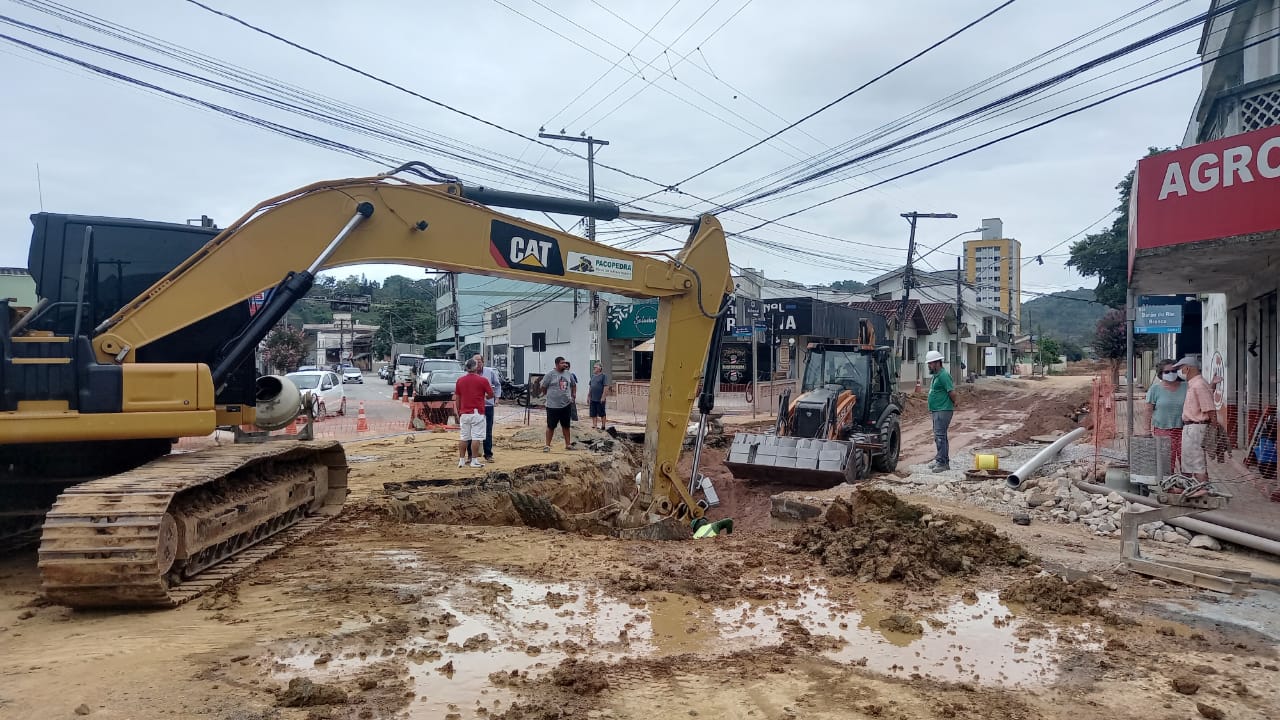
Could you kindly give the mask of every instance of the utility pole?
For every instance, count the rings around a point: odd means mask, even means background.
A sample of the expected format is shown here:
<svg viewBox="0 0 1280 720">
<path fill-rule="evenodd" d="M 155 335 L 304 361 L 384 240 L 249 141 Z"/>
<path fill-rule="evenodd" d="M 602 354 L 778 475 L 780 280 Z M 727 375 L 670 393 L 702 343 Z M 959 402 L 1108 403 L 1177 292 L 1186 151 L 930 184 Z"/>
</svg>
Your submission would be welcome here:
<svg viewBox="0 0 1280 720">
<path fill-rule="evenodd" d="M 450 291 L 451 291 L 452 313 L 453 339 L 456 360 L 461 360 L 460 343 L 460 309 L 458 305 L 457 285 L 458 273 L 452 271 L 449 275 Z"/>
<path fill-rule="evenodd" d="M 596 146 L 606 146 L 611 144 L 607 141 L 599 140 L 584 134 L 578 137 L 562 134 L 545 133 L 541 127 L 537 137 L 545 139 L 582 143 L 587 144 L 588 184 L 588 201 L 595 201 L 594 182 L 594 159 Z M 595 241 L 596 235 L 595 218 L 586 218 L 586 236 L 588 240 Z M 575 288 L 573 292 L 574 309 L 573 314 L 575 319 L 578 315 L 578 292 Z M 591 291 L 593 298 L 590 306 L 594 308 L 599 301 L 594 298 L 595 292 Z"/>
<path fill-rule="evenodd" d="M 962 353 L 961 349 L 963 334 L 962 328 L 963 308 L 962 281 L 962 272 L 961 257 L 958 256 L 956 260 L 956 318 L 957 322 L 956 337 L 956 356 L 954 360 L 953 371 L 958 378 L 962 372 L 960 368 Z"/>
<path fill-rule="evenodd" d="M 905 327 L 906 311 L 911 288 L 914 283 L 914 274 L 913 261 L 915 250 L 916 233 L 918 220 L 922 218 L 935 219 L 954 219 L 958 217 L 955 213 L 920 213 L 915 211 L 901 214 L 908 222 L 910 226 L 908 253 L 903 278 L 904 291 L 898 314 L 898 330 L 897 355 L 900 362 L 905 359 Z"/>
<path fill-rule="evenodd" d="M 1007 355 L 1008 355 L 1007 366 L 1007 371 L 1010 376 L 1013 372 L 1013 348 L 1014 326 L 1013 314 L 1014 302 L 1014 294 L 1011 277 L 1006 281 L 1009 283 L 1007 291 L 1008 299 L 1008 338 L 1009 336 Z M 1011 260 L 1007 261 L 1011 264 Z"/>
</svg>

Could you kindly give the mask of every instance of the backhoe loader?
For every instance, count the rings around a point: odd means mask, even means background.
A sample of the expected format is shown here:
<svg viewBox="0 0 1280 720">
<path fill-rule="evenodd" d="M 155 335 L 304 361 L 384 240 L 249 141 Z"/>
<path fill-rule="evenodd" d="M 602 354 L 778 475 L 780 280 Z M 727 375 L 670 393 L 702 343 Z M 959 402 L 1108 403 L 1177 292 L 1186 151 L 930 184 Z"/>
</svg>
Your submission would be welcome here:
<svg viewBox="0 0 1280 720">
<path fill-rule="evenodd" d="M 711 412 L 714 396 L 696 391 L 701 377 L 716 377 L 717 343 L 732 288 L 724 232 L 712 215 L 692 220 L 627 213 L 611 203 L 543 197 L 465 185 L 416 162 L 380 176 L 318 182 L 264 201 L 222 231 L 139 221 L 40 213 L 35 215 L 29 265 L 42 302 L 19 319 L 0 312 L 0 469 L 0 539 L 40 533 L 39 566 L 46 598 L 70 606 L 173 606 L 201 594 L 338 513 L 347 494 L 345 453 L 339 442 L 283 440 L 228 444 L 189 453 L 170 453 L 176 439 L 257 426 L 259 436 L 292 423 L 303 403 L 298 390 L 285 376 L 256 377 L 253 356 L 260 342 L 311 288 L 319 271 L 359 263 L 395 263 L 660 299 L 642 472 L 636 496 L 586 519 L 560 518 L 561 524 L 604 523 L 619 537 L 688 536 L 708 504 L 695 496 L 700 483 L 678 476 L 677 463 L 695 394 L 703 417 Z M 610 219 L 654 219 L 691 225 L 688 242 L 675 257 L 629 253 L 495 211 L 491 206 Z M 555 514 L 536 498 L 518 497 L 523 513 Z M 415 173 L 427 184 L 401 179 Z"/>
<path fill-rule="evenodd" d="M 871 471 L 891 472 L 896 468 L 901 444 L 900 421 L 903 401 L 895 390 L 897 382 L 889 347 L 877 347 L 872 330 L 864 324 L 858 343 L 812 343 L 807 347 L 799 397 L 792 399 L 790 389 L 780 397 L 776 424 L 771 433 L 738 433 L 731 444 L 726 465 L 735 477 L 751 481 L 827 488 L 842 483 L 854 483 L 869 476 Z"/>
</svg>

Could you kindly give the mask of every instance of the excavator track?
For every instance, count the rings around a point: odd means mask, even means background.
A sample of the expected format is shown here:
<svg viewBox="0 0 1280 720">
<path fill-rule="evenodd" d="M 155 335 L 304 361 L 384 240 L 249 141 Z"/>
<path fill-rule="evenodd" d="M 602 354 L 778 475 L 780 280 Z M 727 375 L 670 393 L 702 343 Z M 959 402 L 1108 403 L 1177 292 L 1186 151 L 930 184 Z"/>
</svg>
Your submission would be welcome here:
<svg viewBox="0 0 1280 720">
<path fill-rule="evenodd" d="M 215 588 L 317 528 L 340 510 L 347 494 L 347 469 L 343 447 L 335 441 L 228 445 L 190 453 L 168 455 L 124 473 L 75 485 L 62 492 L 44 520 L 38 562 L 45 594 L 50 601 L 73 607 L 174 607 Z"/>
</svg>

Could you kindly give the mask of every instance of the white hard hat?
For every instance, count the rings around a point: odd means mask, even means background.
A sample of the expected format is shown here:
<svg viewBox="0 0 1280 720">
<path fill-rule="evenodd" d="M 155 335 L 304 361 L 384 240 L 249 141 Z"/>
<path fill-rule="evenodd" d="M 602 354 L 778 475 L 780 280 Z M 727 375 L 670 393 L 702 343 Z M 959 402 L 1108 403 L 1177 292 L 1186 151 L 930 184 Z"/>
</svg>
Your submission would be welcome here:
<svg viewBox="0 0 1280 720">
<path fill-rule="evenodd" d="M 931 363 L 937 361 L 944 361 L 944 356 L 940 352 L 936 351 L 929 351 L 925 357 L 926 363 Z"/>
</svg>

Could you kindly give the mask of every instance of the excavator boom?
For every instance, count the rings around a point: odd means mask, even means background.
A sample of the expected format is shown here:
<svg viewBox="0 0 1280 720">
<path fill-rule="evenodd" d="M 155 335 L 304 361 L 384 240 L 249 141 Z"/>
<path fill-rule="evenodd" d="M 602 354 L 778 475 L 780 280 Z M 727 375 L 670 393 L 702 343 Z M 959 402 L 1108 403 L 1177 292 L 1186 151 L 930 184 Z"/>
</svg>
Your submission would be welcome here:
<svg viewBox="0 0 1280 720">
<path fill-rule="evenodd" d="M 630 511 L 630 523 L 672 516 L 686 522 L 703 515 L 689 484 L 676 473 L 683 438 L 721 308 L 733 289 L 723 228 L 712 215 L 694 220 L 686 246 L 673 257 L 627 252 L 492 210 L 480 200 L 532 210 L 585 214 L 605 219 L 621 214 L 616 206 L 508 193 L 451 183 L 420 185 L 382 176 L 315 183 L 259 204 L 85 336 L 64 340 L 86 352 L 71 353 L 81 390 L 66 399 L 29 399 L 0 414 L 0 445 L 23 443 L 137 442 L 209 434 L 219 427 L 254 424 L 263 405 L 216 401 L 228 380 L 293 303 L 307 293 L 319 271 L 360 263 L 400 264 L 660 299 L 640 492 Z M 151 483 L 163 481 L 148 467 L 68 489 L 50 513 L 41 554 L 41 571 L 64 585 L 60 597 L 70 604 L 133 604 L 132 598 L 114 594 L 100 551 L 102 526 L 93 527 L 126 497 L 136 501 Z M 208 523 L 182 516 L 183 507 L 208 507 L 197 495 L 234 497 L 227 474 L 253 479 L 252 468 L 282 462 L 272 454 L 250 454 L 227 465 L 225 474 L 209 474 L 210 462 L 167 465 L 204 473 L 191 483 L 169 476 L 164 499 L 148 498 L 126 534 L 159 547 L 141 574 L 161 577 L 177 564 L 214 566 L 231 546 L 249 546 L 258 526 L 225 527 L 208 543 L 196 537 Z M 296 519 L 325 505 L 345 483 L 341 449 L 326 446 L 288 456 L 290 491 L 259 504 L 257 523 L 284 528 L 283 515 Z M 195 363 L 153 362 L 148 347 L 267 290 L 269 300 L 214 356 Z M 89 557 L 97 563 L 91 593 L 76 593 Z M 150 583 L 147 598 L 160 598 L 163 581 Z"/>
</svg>

